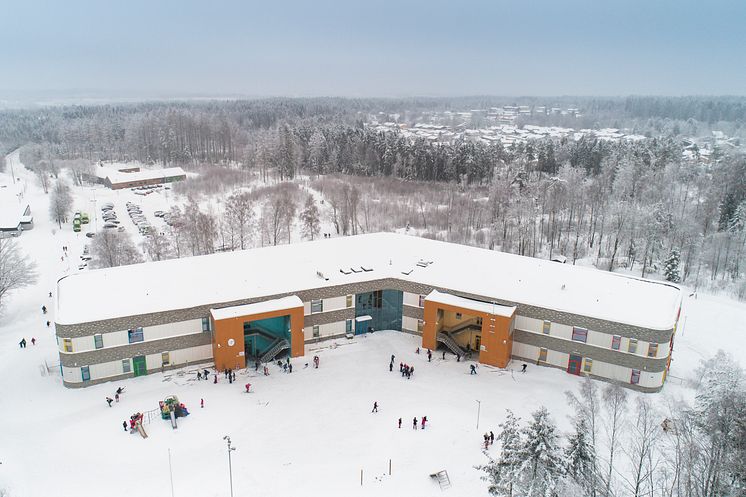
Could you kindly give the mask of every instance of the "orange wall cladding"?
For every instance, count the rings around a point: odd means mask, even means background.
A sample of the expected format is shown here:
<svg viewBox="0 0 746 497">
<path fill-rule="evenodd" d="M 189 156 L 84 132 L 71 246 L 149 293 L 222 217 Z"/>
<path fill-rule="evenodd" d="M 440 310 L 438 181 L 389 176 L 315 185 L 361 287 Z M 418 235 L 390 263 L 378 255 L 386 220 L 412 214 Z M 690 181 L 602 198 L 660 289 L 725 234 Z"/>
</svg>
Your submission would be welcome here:
<svg viewBox="0 0 746 497">
<path fill-rule="evenodd" d="M 479 362 L 501 368 L 505 368 L 511 359 L 513 340 L 512 332 L 514 316 L 509 317 L 491 314 L 451 305 L 426 301 L 424 305 L 424 324 L 422 338 L 422 347 L 432 350 L 437 349 L 436 330 L 437 309 L 455 312 L 459 312 L 463 314 L 482 318 L 481 341 L 482 348 L 479 353 Z"/>
<path fill-rule="evenodd" d="M 241 369 L 246 366 L 244 334 L 244 322 L 290 315 L 291 341 L 291 357 L 299 357 L 304 355 L 304 337 L 303 333 L 304 319 L 304 308 L 300 307 L 286 309 L 263 313 L 253 314 L 218 320 L 213 320 L 213 355 L 216 368 L 221 371 L 228 369 Z M 232 338 L 233 345 L 228 344 Z"/>
</svg>

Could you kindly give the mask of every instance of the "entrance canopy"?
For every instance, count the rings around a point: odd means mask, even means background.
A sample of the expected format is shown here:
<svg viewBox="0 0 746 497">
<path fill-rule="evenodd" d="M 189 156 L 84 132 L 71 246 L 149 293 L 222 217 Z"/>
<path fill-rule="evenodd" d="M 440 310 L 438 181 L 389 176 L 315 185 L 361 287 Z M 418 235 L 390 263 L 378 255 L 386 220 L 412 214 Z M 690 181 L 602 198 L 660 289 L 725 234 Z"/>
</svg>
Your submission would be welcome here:
<svg viewBox="0 0 746 497">
<path fill-rule="evenodd" d="M 440 292 L 434 289 L 425 299 L 426 302 L 438 303 L 475 311 L 484 314 L 501 316 L 506 317 L 512 317 L 517 307 L 478 301 Z"/>
<path fill-rule="evenodd" d="M 355 318 L 356 323 L 357 322 L 361 322 L 370 321 L 372 320 L 372 316 L 368 315 L 363 315 L 365 316 L 359 316 Z"/>
<path fill-rule="evenodd" d="M 234 318 L 244 316 L 248 316 L 268 313 L 301 307 L 303 307 L 303 303 L 298 296 L 293 295 L 287 297 L 249 304 L 228 307 L 210 310 L 213 320 L 221 320 Z"/>
</svg>

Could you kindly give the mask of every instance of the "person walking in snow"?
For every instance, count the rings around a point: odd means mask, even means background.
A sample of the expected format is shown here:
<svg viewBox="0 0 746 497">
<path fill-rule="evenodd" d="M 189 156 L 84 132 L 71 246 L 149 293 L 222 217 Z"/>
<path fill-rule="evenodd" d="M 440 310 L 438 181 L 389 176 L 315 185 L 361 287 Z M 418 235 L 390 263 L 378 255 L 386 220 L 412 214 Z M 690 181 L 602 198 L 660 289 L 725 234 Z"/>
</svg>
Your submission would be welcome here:
<svg viewBox="0 0 746 497">
<path fill-rule="evenodd" d="M 419 355 L 420 353 L 420 349 L 418 346 L 416 349 L 416 354 Z"/>
<path fill-rule="evenodd" d="M 202 380 L 202 372 L 200 371 L 198 371 L 197 376 L 198 381 L 201 380 Z"/>
<path fill-rule="evenodd" d="M 527 369 L 527 365 L 525 362 L 523 365 L 522 363 L 522 368 L 521 372 L 524 373 L 525 373 Z"/>
<path fill-rule="evenodd" d="M 374 412 L 378 412 L 378 405 L 376 401 L 374 401 L 373 408 L 371 412 L 373 413 Z"/>
<path fill-rule="evenodd" d="M 200 407 L 203 408 L 204 408 L 204 400 L 205 399 L 201 398 L 200 403 Z"/>
<path fill-rule="evenodd" d="M 25 338 L 22 338 L 22 339 L 19 343 L 20 348 L 25 348 L 26 346 L 26 342 Z"/>
<path fill-rule="evenodd" d="M 269 370 L 267 366 L 265 365 L 263 370 L 264 374 L 264 376 L 268 376 L 269 374 Z"/>
<path fill-rule="evenodd" d="M 426 415 L 425 417 L 424 415 L 421 420 L 421 429 L 424 430 L 426 425 L 427 419 Z"/>
<path fill-rule="evenodd" d="M 43 314 L 46 314 L 47 312 L 47 310 L 46 305 L 45 307 L 43 304 L 42 309 Z"/>
<path fill-rule="evenodd" d="M 246 391 L 246 393 L 250 393 L 250 389 L 251 385 L 252 384 L 248 383 L 245 385 Z"/>
<path fill-rule="evenodd" d="M 402 422 L 402 418 L 400 417 L 398 420 L 398 428 L 401 429 Z"/>
<path fill-rule="evenodd" d="M 49 294 L 49 298 L 52 298 L 52 293 L 50 290 Z"/>
<path fill-rule="evenodd" d="M 446 353 L 445 349 L 442 354 L 442 360 L 445 360 Z"/>
<path fill-rule="evenodd" d="M 206 369 L 204 369 L 203 372 L 203 378 L 206 380 L 210 379 L 209 378 L 209 371 Z"/>
<path fill-rule="evenodd" d="M 393 363 L 390 363 L 389 368 L 390 372 L 394 371 L 393 370 Z"/>
<path fill-rule="evenodd" d="M 489 433 L 490 444 L 491 446 L 494 442 L 494 434 L 491 430 Z"/>
<path fill-rule="evenodd" d="M 413 429 L 417 431 L 418 421 L 417 417 L 414 417 L 413 420 Z"/>
<path fill-rule="evenodd" d="M 403 372 L 404 364 L 400 362 L 400 372 Z"/>
<path fill-rule="evenodd" d="M 428 362 L 431 362 L 432 354 L 431 350 L 429 348 L 427 351 Z"/>
<path fill-rule="evenodd" d="M 36 341 L 35 337 L 32 337 L 31 341 L 32 345 L 36 346 L 35 345 Z"/>
<path fill-rule="evenodd" d="M 127 423 L 126 419 L 125 421 L 123 421 L 122 425 L 125 432 L 129 431 L 128 430 Z"/>
<path fill-rule="evenodd" d="M 51 323 L 50 322 L 48 319 L 46 322 L 46 326 L 49 328 Z"/>
<path fill-rule="evenodd" d="M 112 406 L 113 399 L 109 397 L 106 397 L 106 401 L 109 407 L 113 407 Z"/>
<path fill-rule="evenodd" d="M 214 379 L 213 383 L 216 384 L 217 384 L 218 380 L 217 379 L 217 374 L 214 375 Z"/>
<path fill-rule="evenodd" d="M 460 354 L 457 354 L 457 362 L 460 362 Z"/>
<path fill-rule="evenodd" d="M 471 364 L 470 367 L 470 375 L 476 375 L 476 368 L 474 364 Z"/>
<path fill-rule="evenodd" d="M 288 372 L 289 374 L 292 373 L 292 369 L 293 369 L 292 363 L 288 363 Z"/>
<path fill-rule="evenodd" d="M 118 404 L 120 396 L 119 393 L 115 393 L 115 400 Z"/>
<path fill-rule="evenodd" d="M 391 363 L 394 363 L 395 361 L 395 356 L 393 353 L 391 356 Z"/>
</svg>

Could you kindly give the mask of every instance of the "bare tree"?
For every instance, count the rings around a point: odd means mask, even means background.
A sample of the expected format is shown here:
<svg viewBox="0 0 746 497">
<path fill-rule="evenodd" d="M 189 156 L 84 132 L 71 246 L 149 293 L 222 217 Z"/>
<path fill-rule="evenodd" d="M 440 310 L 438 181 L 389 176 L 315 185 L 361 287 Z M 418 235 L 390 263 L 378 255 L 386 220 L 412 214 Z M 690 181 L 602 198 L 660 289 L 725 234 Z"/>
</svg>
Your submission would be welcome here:
<svg viewBox="0 0 746 497">
<path fill-rule="evenodd" d="M 619 440 L 625 425 L 625 413 L 627 396 L 627 392 L 618 384 L 610 384 L 604 389 L 603 396 L 603 406 L 606 414 L 604 426 L 607 439 L 606 439 L 608 450 L 608 471 L 606 477 L 606 490 L 605 495 L 611 495 L 612 487 L 612 480 L 614 469 L 614 459 L 616 451 L 619 445 Z"/>
<path fill-rule="evenodd" d="M 145 252 L 153 261 L 158 261 L 172 258 L 173 251 L 171 246 L 171 242 L 165 234 L 156 230 L 152 230 L 145 239 L 142 244 Z"/>
<path fill-rule="evenodd" d="M 110 230 L 106 230 L 98 234 L 93 240 L 91 248 L 92 258 L 92 266 L 98 268 L 106 268 L 139 263 L 143 260 L 141 254 L 132 241 L 128 234 Z"/>
<path fill-rule="evenodd" d="M 314 200 L 313 196 L 309 195 L 306 200 L 303 211 L 300 213 L 300 217 L 302 224 L 302 229 L 304 236 L 312 240 L 320 234 L 320 226 L 319 211 Z"/>
<path fill-rule="evenodd" d="M 6 238 L 0 238 L 0 305 L 1 307 L 8 295 L 11 291 L 31 285 L 35 283 L 37 278 L 36 267 L 35 263 L 22 255 L 18 246 L 15 240 Z"/>
<path fill-rule="evenodd" d="M 50 215 L 58 224 L 58 226 L 61 230 L 61 224 L 66 222 L 72 208 L 73 200 L 69 185 L 63 179 L 58 179 L 54 187 L 50 200 Z"/>
<path fill-rule="evenodd" d="M 636 401 L 636 420 L 630 427 L 629 438 L 624 450 L 628 457 L 631 469 L 630 477 L 625 477 L 624 480 L 629 490 L 634 497 L 639 497 L 643 495 L 649 495 L 654 489 L 654 472 L 658 464 L 657 444 L 661 434 L 660 423 L 660 417 L 653 408 L 649 401 L 638 397 Z"/>
<path fill-rule="evenodd" d="M 248 248 L 253 230 L 254 216 L 254 203 L 250 194 L 244 192 L 232 194 L 226 201 L 224 218 L 225 216 L 226 226 L 231 238 L 235 238 L 240 249 Z M 231 239 L 231 249 L 235 245 Z"/>
</svg>

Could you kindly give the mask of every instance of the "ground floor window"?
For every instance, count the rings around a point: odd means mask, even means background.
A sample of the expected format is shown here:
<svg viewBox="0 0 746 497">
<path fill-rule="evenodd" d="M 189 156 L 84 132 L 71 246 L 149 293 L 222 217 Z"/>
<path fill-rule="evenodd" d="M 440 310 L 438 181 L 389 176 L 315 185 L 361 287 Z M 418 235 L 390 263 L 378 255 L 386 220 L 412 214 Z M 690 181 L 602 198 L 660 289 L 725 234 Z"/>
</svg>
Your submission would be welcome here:
<svg viewBox="0 0 746 497">
<path fill-rule="evenodd" d="M 83 366 L 85 367 L 81 367 L 81 372 L 82 380 L 85 381 L 89 381 L 90 379 L 90 371 L 88 366 Z"/>
<path fill-rule="evenodd" d="M 639 384 L 640 378 L 641 373 L 640 370 L 633 369 L 631 375 L 630 383 L 633 384 Z"/>
<path fill-rule="evenodd" d="M 352 333 L 353 331 L 353 320 L 351 319 L 347 319 L 346 322 L 346 327 L 345 329 L 346 333 Z"/>
<path fill-rule="evenodd" d="M 316 338 L 320 336 L 320 327 L 317 325 L 312 327 L 312 335 L 315 339 Z"/>
<path fill-rule="evenodd" d="M 594 361 L 590 358 L 585 358 L 584 367 L 584 372 L 589 373 L 591 373 L 593 362 Z"/>
<path fill-rule="evenodd" d="M 541 362 L 546 362 L 548 350 L 545 348 L 540 348 L 538 361 Z"/>
<path fill-rule="evenodd" d="M 163 352 L 162 355 L 162 366 L 166 366 L 170 364 L 170 356 L 169 352 Z"/>
<path fill-rule="evenodd" d="M 425 295 L 419 295 L 419 300 L 418 305 L 419 307 L 424 308 L 424 305 L 426 297 Z"/>
<path fill-rule="evenodd" d="M 126 359 L 122 360 L 122 367 L 123 373 L 127 373 L 131 372 L 131 370 L 130 359 Z"/>
<path fill-rule="evenodd" d="M 420 333 L 422 333 L 424 326 L 424 321 L 422 320 L 418 320 L 417 323 L 417 331 Z"/>
<path fill-rule="evenodd" d="M 457 320 L 461 320 L 462 318 L 462 314 L 457 312 L 455 315 L 455 317 Z"/>
</svg>

